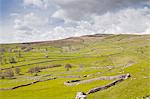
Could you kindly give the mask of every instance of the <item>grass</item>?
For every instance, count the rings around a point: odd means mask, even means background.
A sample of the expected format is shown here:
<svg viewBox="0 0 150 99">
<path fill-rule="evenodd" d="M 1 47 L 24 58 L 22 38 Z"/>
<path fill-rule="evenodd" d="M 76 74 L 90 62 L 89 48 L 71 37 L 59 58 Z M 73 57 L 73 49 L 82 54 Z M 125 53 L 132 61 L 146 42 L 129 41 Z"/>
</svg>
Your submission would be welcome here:
<svg viewBox="0 0 150 99">
<path fill-rule="evenodd" d="M 45 79 L 51 77 L 55 77 L 58 79 L 41 82 L 28 86 L 20 88 L 13 90 L 6 90 L 4 91 L 0 90 L 0 97 L 3 99 L 64 99 L 74 99 L 77 92 L 81 91 L 86 92 L 92 88 L 104 85 L 112 82 L 108 80 L 103 80 L 86 83 L 74 86 L 65 86 L 64 82 L 71 80 L 84 79 L 88 79 L 97 77 L 102 76 L 110 76 L 123 74 L 130 73 L 132 77 L 112 87 L 105 90 L 94 93 L 87 96 L 88 99 L 135 99 L 136 97 L 140 99 L 146 96 L 150 96 L 150 73 L 149 75 L 150 69 L 150 40 L 149 42 L 150 36 L 148 35 L 109 35 L 102 39 L 101 37 L 91 38 L 90 37 L 84 38 L 80 37 L 80 39 L 84 39 L 84 43 L 82 42 L 77 43 L 65 41 L 69 43 L 61 42 L 55 42 L 49 43 L 49 42 L 41 44 L 12 44 L 0 45 L 0 49 L 5 49 L 5 51 L 1 51 L 0 57 L 2 57 L 1 61 L 0 68 L 9 68 L 13 67 L 20 66 L 21 72 L 22 75 L 15 75 L 16 79 L 10 79 L 8 78 L 4 79 L 0 79 L 0 88 L 6 88 L 13 87 L 17 85 L 29 83 L 35 80 L 27 78 L 30 77 L 36 77 L 41 79 Z M 48 66 L 56 64 L 60 64 L 63 66 L 59 67 L 40 70 L 42 71 L 38 73 L 38 76 L 34 76 L 35 74 L 31 74 L 26 72 L 32 67 L 39 66 Z M 17 62 L 13 64 L 9 63 L 9 58 L 14 57 Z M 72 68 L 68 71 L 66 71 L 65 66 L 68 63 L 72 65 Z M 31 50 L 26 52 L 21 48 L 24 46 L 28 48 L 34 48 Z M 21 57 L 18 57 L 18 51 L 14 51 L 18 49 L 21 53 Z M 51 75 L 47 77 L 39 77 L 47 74 Z M 124 67 L 132 61 L 133 63 L 126 67 Z M 106 66 L 110 66 L 115 67 L 111 69 Z M 82 78 L 76 77 L 70 77 L 73 76 L 79 76 Z M 44 57 L 48 54 L 48 58 Z M 65 79 L 64 76 L 69 76 Z M 92 75 L 93 76 L 88 76 L 88 75 Z M 15 71 L 15 67 L 13 70 Z M 88 77 L 82 77 L 86 76 Z M 0 70 L 1 71 L 5 70 Z M 97 74 L 93 75 L 92 74 Z"/>
</svg>

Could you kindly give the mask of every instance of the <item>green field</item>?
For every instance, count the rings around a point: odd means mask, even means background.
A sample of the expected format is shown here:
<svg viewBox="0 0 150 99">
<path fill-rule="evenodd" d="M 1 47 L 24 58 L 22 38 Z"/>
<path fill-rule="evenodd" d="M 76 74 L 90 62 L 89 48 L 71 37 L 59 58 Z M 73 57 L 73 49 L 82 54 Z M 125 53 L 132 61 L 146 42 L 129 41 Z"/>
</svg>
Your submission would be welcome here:
<svg viewBox="0 0 150 99">
<path fill-rule="evenodd" d="M 111 80 L 100 80 L 81 84 L 73 86 L 67 86 L 63 83 L 72 80 L 85 80 L 98 77 L 105 76 L 112 76 L 130 73 L 132 77 L 111 87 L 107 89 L 91 94 L 87 95 L 87 99 L 146 99 L 150 98 L 150 35 L 95 35 L 91 36 L 85 36 L 54 41 L 41 42 L 16 44 L 1 44 L 0 47 L 0 99 L 75 99 L 76 93 L 79 92 L 86 92 L 93 88 L 105 85 L 113 81 Z M 27 86 L 22 87 L 12 90 L 1 90 L 4 89 L 11 88 L 17 86 L 30 83 L 39 80 L 43 80 L 43 81 Z M 55 66 L 56 65 L 61 65 L 60 67 L 56 67 L 41 69 L 37 72 L 28 73 L 29 69 L 37 67 L 39 68 Z M 13 76 L 6 77 L 8 70 L 12 70 Z M 19 68 L 20 73 L 18 75 L 16 72 L 16 68 Z M 66 68 L 66 64 L 70 64 L 72 66 L 70 68 Z M 56 78 L 50 80 L 44 81 L 49 78 Z"/>
</svg>

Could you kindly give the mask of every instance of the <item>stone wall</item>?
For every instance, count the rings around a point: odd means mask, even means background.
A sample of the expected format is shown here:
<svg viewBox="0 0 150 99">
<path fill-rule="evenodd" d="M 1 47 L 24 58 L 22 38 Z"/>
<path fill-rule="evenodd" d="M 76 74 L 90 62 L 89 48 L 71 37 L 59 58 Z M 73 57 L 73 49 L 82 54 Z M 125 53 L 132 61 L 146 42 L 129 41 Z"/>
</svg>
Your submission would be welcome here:
<svg viewBox="0 0 150 99">
<path fill-rule="evenodd" d="M 125 79 L 127 75 L 130 75 L 128 74 L 122 74 L 124 75 L 110 76 L 103 76 L 96 78 L 89 79 L 85 80 L 78 80 L 75 82 L 70 81 L 64 82 L 64 85 L 68 86 L 72 86 L 80 84 L 85 83 L 91 82 L 99 80 L 109 80 L 122 79 L 122 78 Z"/>
<path fill-rule="evenodd" d="M 113 86 L 120 82 L 121 82 L 130 77 L 132 76 L 129 74 L 127 74 L 122 76 L 121 75 L 120 79 L 114 81 L 104 86 L 97 87 L 90 90 L 85 94 L 88 94 L 95 93 L 95 92 L 103 90 Z"/>
</svg>

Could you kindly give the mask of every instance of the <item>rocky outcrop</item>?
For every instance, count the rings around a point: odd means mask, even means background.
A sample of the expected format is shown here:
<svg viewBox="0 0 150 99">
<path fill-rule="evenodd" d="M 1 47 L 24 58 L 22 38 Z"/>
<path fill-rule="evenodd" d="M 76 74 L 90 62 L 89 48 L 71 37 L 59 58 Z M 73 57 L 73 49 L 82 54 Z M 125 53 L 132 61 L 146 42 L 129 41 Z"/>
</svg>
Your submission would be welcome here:
<svg viewBox="0 0 150 99">
<path fill-rule="evenodd" d="M 86 94 L 82 92 L 77 92 L 76 98 L 74 99 L 86 99 Z"/>
</svg>

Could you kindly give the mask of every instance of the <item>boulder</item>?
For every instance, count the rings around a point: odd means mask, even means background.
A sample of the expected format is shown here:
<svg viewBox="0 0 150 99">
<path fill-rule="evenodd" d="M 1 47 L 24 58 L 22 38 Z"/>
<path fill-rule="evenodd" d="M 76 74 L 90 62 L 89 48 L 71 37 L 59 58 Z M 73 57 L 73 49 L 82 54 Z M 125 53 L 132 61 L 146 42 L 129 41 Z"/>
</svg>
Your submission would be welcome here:
<svg viewBox="0 0 150 99">
<path fill-rule="evenodd" d="M 82 92 L 77 92 L 76 98 L 74 99 L 86 99 L 86 94 Z"/>
</svg>

